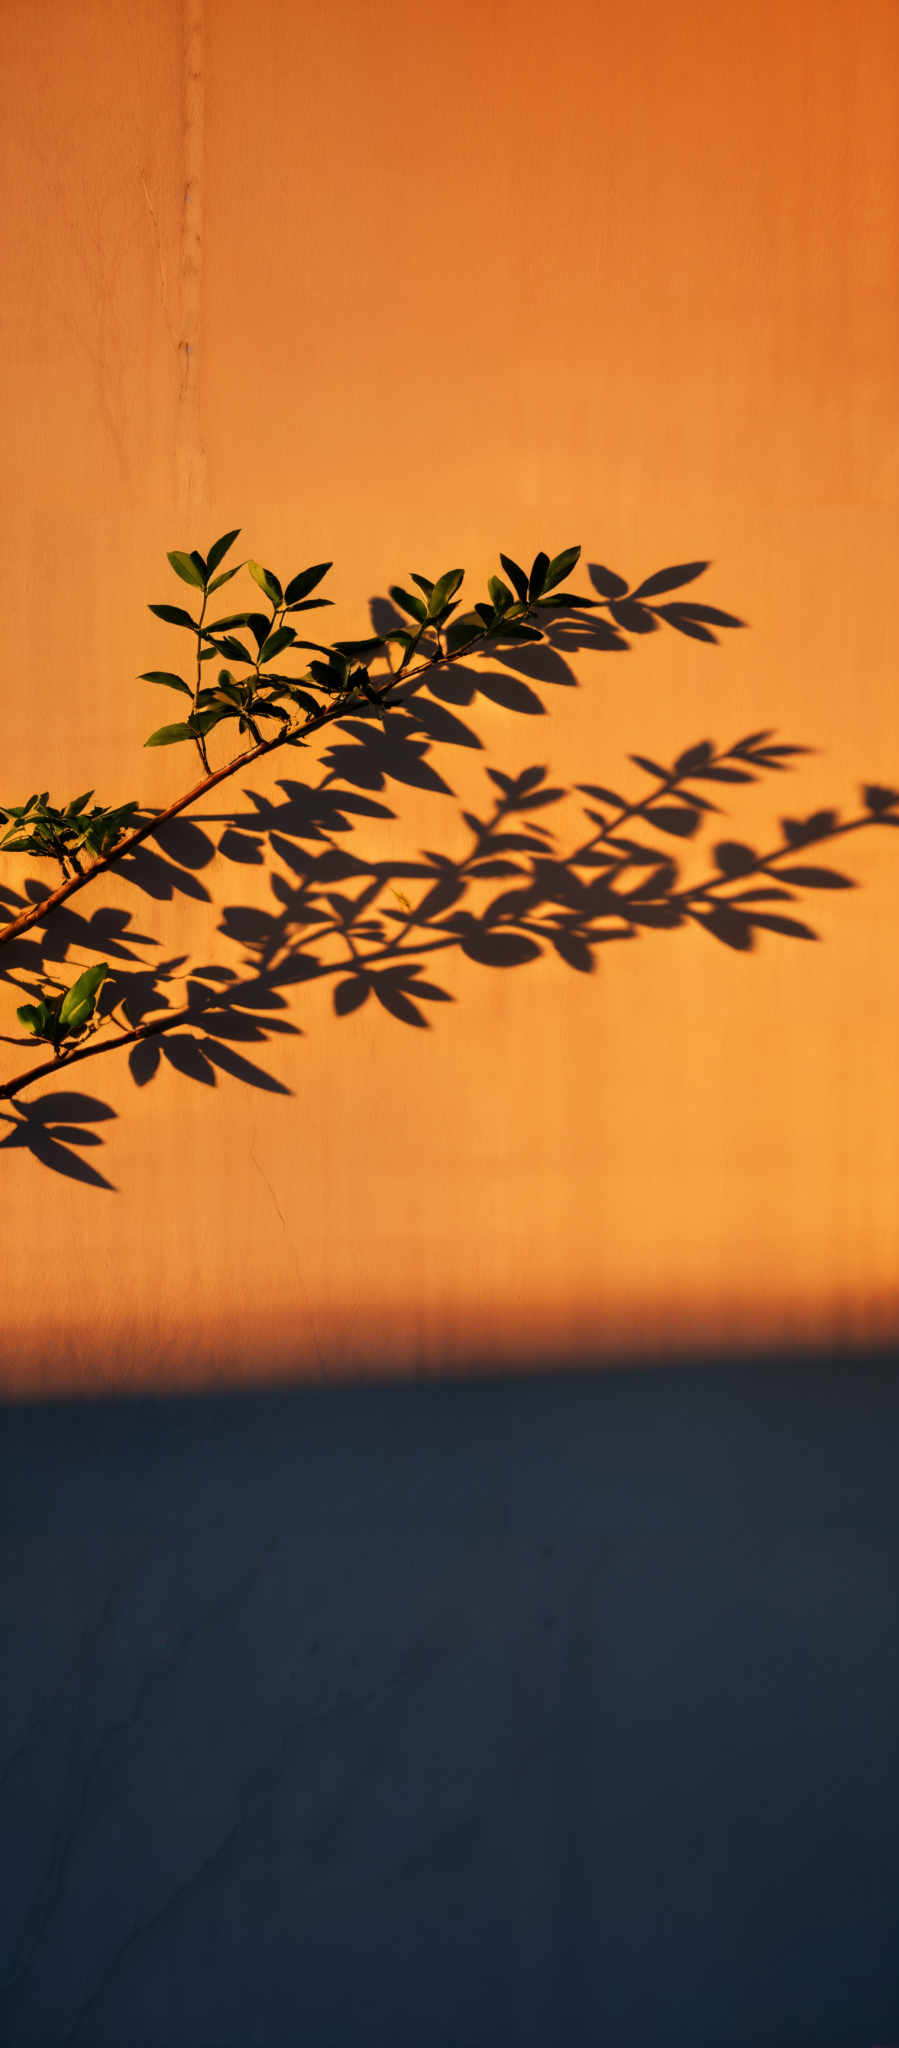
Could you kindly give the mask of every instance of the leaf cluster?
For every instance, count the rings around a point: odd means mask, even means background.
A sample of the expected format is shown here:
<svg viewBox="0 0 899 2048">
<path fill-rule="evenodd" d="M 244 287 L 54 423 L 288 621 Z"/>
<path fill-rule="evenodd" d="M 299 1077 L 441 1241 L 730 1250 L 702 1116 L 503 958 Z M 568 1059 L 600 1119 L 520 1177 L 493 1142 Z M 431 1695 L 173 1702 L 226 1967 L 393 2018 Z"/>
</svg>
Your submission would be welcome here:
<svg viewBox="0 0 899 2048">
<path fill-rule="evenodd" d="M 50 1044 L 57 1057 L 69 1042 L 78 1041 L 94 1018 L 98 991 L 111 970 L 106 963 L 88 967 L 78 978 L 71 988 L 54 996 L 43 996 L 37 1003 L 20 1006 L 17 1010 L 18 1019 L 29 1034 L 38 1040 Z"/>
<path fill-rule="evenodd" d="M 552 557 L 541 550 L 528 573 L 505 553 L 499 556 L 510 582 L 496 575 L 488 578 L 488 596 L 463 613 L 457 595 L 466 574 L 462 568 L 448 569 L 435 578 L 411 571 L 412 591 L 399 584 L 390 585 L 390 596 L 404 622 L 372 636 L 326 644 L 301 638 L 288 617 L 331 603 L 313 594 L 332 564 L 316 563 L 284 582 L 274 571 L 251 558 L 222 573 L 214 573 L 239 534 L 239 529 L 221 537 L 205 557 L 197 551 L 170 550 L 167 558 L 175 574 L 201 595 L 199 614 L 163 602 L 148 608 L 156 616 L 195 637 L 197 677 L 194 683 L 175 670 L 144 671 L 141 679 L 188 697 L 192 708 L 182 720 L 158 728 L 144 744 L 154 747 L 192 740 L 203 752 L 208 734 L 230 720 L 258 743 L 261 738 L 260 720 L 277 720 L 286 736 L 301 738 L 304 725 L 321 718 L 322 700 L 380 706 L 391 686 L 405 674 L 416 652 L 431 664 L 453 660 L 491 639 L 501 644 L 540 641 L 544 636 L 537 614 L 566 606 L 593 607 L 599 600 L 559 591 L 580 557 L 580 547 L 571 547 Z M 268 613 L 254 608 L 207 619 L 207 597 L 244 567 L 269 604 Z M 300 653 L 312 656 L 297 675 L 272 668 L 272 663 Z M 219 657 L 226 662 L 214 684 L 203 683 L 203 666 Z M 385 674 L 375 683 L 369 671 L 379 658 L 386 664 Z"/>
<path fill-rule="evenodd" d="M 528 767 L 516 776 L 488 769 L 497 796 L 486 819 L 463 813 L 474 840 L 463 861 L 428 854 L 425 866 L 401 870 L 425 878 L 425 894 L 414 906 L 384 870 L 349 860 L 343 870 L 364 880 L 356 898 L 330 887 L 346 855 L 329 845 L 321 861 L 322 889 L 304 866 L 299 889 L 277 874 L 272 881 L 284 915 L 260 923 L 263 970 L 255 985 L 216 992 L 194 978 L 186 1011 L 137 1024 L 126 1035 L 136 1080 L 149 1080 L 163 1055 L 179 1070 L 212 1086 L 217 1066 L 255 1084 L 281 1088 L 220 1041 L 295 1028 L 267 1015 L 279 1002 L 275 981 L 336 972 L 334 1010 L 345 1017 L 371 997 L 399 1022 L 423 1028 L 427 1006 L 451 998 L 411 955 L 426 929 L 428 953 L 455 946 L 479 963 L 504 969 L 538 958 L 547 946 L 574 971 L 592 973 L 599 943 L 693 922 L 733 950 L 749 951 L 758 930 L 813 939 L 809 926 L 769 905 L 793 902 L 796 889 L 842 889 L 853 883 L 834 868 L 795 862 L 801 848 L 869 823 L 899 824 L 899 793 L 875 783 L 864 787 L 865 817 L 842 822 L 835 809 L 781 820 L 782 843 L 767 851 L 724 837 L 713 846 L 714 870 L 703 882 L 684 883 L 668 842 L 692 840 L 718 808 L 720 790 L 787 768 L 808 749 L 782 744 L 765 728 L 722 750 L 702 739 L 666 765 L 639 753 L 629 757 L 652 786 L 636 800 L 602 784 L 579 784 L 591 833 L 585 842 L 564 853 L 538 813 L 567 793 L 549 784 L 545 767 Z M 596 563 L 587 565 L 594 596 L 564 588 L 580 558 L 580 547 L 538 552 L 528 569 L 504 552 L 483 597 L 463 610 L 461 567 L 389 586 L 395 612 L 387 630 L 362 639 L 319 642 L 299 637 L 298 615 L 331 603 L 317 592 L 332 564 L 317 562 L 284 579 L 253 557 L 222 568 L 241 530 L 222 534 L 207 552 L 170 549 L 169 567 L 195 597 L 195 608 L 153 603 L 151 613 L 190 636 L 194 675 L 154 669 L 141 678 L 188 699 L 181 721 L 158 728 L 145 745 L 196 744 L 207 769 L 206 739 L 218 726 L 233 723 L 257 745 L 278 746 L 338 717 L 349 740 L 324 757 L 330 780 L 342 776 L 364 789 L 382 789 L 387 773 L 426 789 L 448 788 L 425 759 L 429 740 L 467 733 L 458 720 L 391 697 L 397 685 L 493 644 L 498 650 L 588 630 L 600 645 L 621 645 L 620 633 L 646 634 L 663 622 L 693 640 L 715 641 L 714 627 L 738 627 L 737 617 L 689 598 L 670 599 L 709 567 L 704 561 L 672 565 L 632 586 Z M 59 810 L 45 791 L 0 812 L 1 848 L 57 859 L 70 883 L 52 902 L 87 880 L 80 856 L 120 858 L 138 810 L 136 801 L 110 810 L 92 804 L 93 790 Z M 51 1046 L 55 1056 L 85 1056 L 78 1043 L 99 1020 L 96 1000 L 109 969 L 105 962 L 82 973 L 72 987 L 23 1005 L 17 1013 L 29 1035 Z M 246 609 L 209 616 L 209 601 L 244 569 L 255 589 Z M 328 941 L 349 950 L 337 963 L 296 947 L 295 932 Z M 577 614 L 600 610 L 609 620 L 578 628 Z M 171 1035 L 201 1019 L 202 1039 Z M 367 709 L 383 718 L 386 738 L 373 732 Z M 264 1021 L 244 1013 L 240 1002 L 264 1006 Z M 149 819 L 131 836 L 139 842 L 154 828 Z M 197 795 L 196 790 L 164 815 L 171 818 Z M 9 938 L 29 922 L 24 916 L 6 929 Z M 399 909 L 378 900 L 386 886 Z M 244 754 L 211 779 L 232 773 Z M 485 903 L 484 884 L 500 885 Z M 282 664 L 305 658 L 294 674 Z"/>
<path fill-rule="evenodd" d="M 79 856 L 83 851 L 102 859 L 134 824 L 140 808 L 136 799 L 112 808 L 89 804 L 95 792 L 90 789 L 62 808 L 52 805 L 47 791 L 31 795 L 23 805 L 0 807 L 0 822 L 8 828 L 0 840 L 0 850 L 25 852 L 40 858 L 56 858 L 66 875 L 71 869 L 81 873 Z"/>
<path fill-rule="evenodd" d="M 285 623 L 288 616 L 328 606 L 331 600 L 312 595 L 332 565 L 320 562 L 298 572 L 283 585 L 276 573 L 252 558 L 216 573 L 241 531 L 236 529 L 218 538 L 205 557 L 197 551 L 170 550 L 167 558 L 176 575 L 201 594 L 201 609 L 196 617 L 182 607 L 163 603 L 149 605 L 152 614 L 192 635 L 196 644 L 197 677 L 193 685 L 182 674 L 169 670 L 145 671 L 140 678 L 188 697 L 192 705 L 186 719 L 158 728 L 144 744 L 153 747 L 195 741 L 205 759 L 205 739 L 218 726 L 235 721 L 239 732 L 260 741 L 259 719 L 276 720 L 282 728 L 291 722 L 291 712 L 314 713 L 317 704 L 293 677 L 276 672 L 272 667 L 278 656 L 294 648 L 329 653 L 320 643 L 300 639 L 294 627 Z M 208 597 L 239 573 L 245 567 L 270 608 L 267 612 L 254 608 L 207 619 Z M 215 684 L 203 684 L 204 665 L 218 660 L 229 664 L 219 669 Z"/>
</svg>

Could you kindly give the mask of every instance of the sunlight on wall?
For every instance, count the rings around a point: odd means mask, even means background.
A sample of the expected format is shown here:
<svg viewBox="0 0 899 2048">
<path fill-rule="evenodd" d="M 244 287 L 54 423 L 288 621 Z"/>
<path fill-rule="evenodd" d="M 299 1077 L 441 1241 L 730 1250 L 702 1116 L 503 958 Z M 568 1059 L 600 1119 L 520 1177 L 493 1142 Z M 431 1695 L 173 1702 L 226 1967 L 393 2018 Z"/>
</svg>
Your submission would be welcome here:
<svg viewBox="0 0 899 2048">
<path fill-rule="evenodd" d="M 195 776 L 183 750 L 140 751 L 170 707 L 135 674 L 174 663 L 174 632 L 145 611 L 148 600 L 180 601 L 163 555 L 241 524 L 241 548 L 285 572 L 333 558 L 326 637 L 370 632 L 369 601 L 418 571 L 468 564 L 477 596 L 503 549 L 521 560 L 574 543 L 633 585 L 671 562 L 712 562 L 687 595 L 746 621 L 709 645 L 672 627 L 571 650 L 535 675 L 525 649 L 432 699 L 423 777 L 367 784 L 371 809 L 346 811 L 330 836 L 386 876 L 379 913 L 422 898 L 422 848 L 458 863 L 498 790 L 485 773 L 539 767 L 568 795 L 536 817 L 568 851 L 586 836 L 581 782 L 646 795 L 636 753 L 664 762 L 706 737 L 723 748 L 761 727 L 814 751 L 748 787 L 695 785 L 722 807 L 694 843 L 664 841 L 695 882 L 720 838 L 774 846 L 780 821 L 831 806 L 855 816 L 861 783 L 899 784 L 895 707 L 898 17 L 886 0 L 748 0 L 699 18 L 647 0 L 624 11 L 571 0 L 549 20 L 531 4 L 308 8 L 139 0 L 123 37 L 110 0 L 58 0 L 37 43 L 21 0 L 6 0 L 2 341 L 11 412 L 3 455 L 6 755 L 0 802 L 40 789 L 163 805 Z M 794 910 L 819 943 L 767 930 L 742 954 L 693 925 L 599 948 L 592 976 L 556 952 L 501 970 L 450 944 L 421 970 L 451 1001 L 426 1000 L 427 1031 L 373 999 L 336 1017 L 333 974 L 281 986 L 280 1035 L 233 1040 L 231 1070 L 175 1049 L 138 1088 L 120 1052 L 81 1066 L 66 1087 L 97 1100 L 93 1121 L 32 1106 L 33 1148 L 5 1124 L 6 1386 L 17 1391 L 535 1363 L 770 1343 L 896 1336 L 899 1215 L 895 912 L 899 843 L 879 828 L 814 853 L 859 886 L 805 894 Z M 215 790 L 164 862 L 80 896 L 46 963 L 61 976 L 98 957 L 123 974 L 167 968 L 177 1003 L 190 967 L 256 972 L 255 946 L 324 842 L 299 830 L 327 741 L 276 755 Z M 22 861 L 1 856 L 0 887 L 22 891 Z M 3 1031 L 13 1037 L 20 989 L 6 984 Z M 72 1179 L 73 1153 L 111 1187 Z M 34 1056 L 7 1046 L 10 1072 Z"/>
</svg>

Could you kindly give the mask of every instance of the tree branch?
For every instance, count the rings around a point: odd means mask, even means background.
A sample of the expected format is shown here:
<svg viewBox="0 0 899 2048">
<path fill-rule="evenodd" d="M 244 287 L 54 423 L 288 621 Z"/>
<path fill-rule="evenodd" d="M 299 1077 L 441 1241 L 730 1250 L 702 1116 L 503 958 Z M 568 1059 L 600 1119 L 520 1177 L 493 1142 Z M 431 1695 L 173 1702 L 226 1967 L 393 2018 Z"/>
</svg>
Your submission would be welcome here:
<svg viewBox="0 0 899 2048">
<path fill-rule="evenodd" d="M 207 775 L 182 796 L 125 837 L 89 869 L 70 878 L 0 930 L 0 947 L 7 944 L 39 923 L 81 889 L 108 870 L 146 839 L 156 834 L 163 825 L 189 808 L 217 785 L 252 763 L 285 745 L 304 742 L 307 736 L 369 705 L 381 703 L 397 684 L 408 684 L 436 666 L 452 664 L 485 647 L 487 636 L 480 635 L 452 654 L 438 654 L 414 668 L 391 676 L 383 688 L 364 695 L 360 690 L 313 715 L 301 726 L 282 730 Z"/>
</svg>

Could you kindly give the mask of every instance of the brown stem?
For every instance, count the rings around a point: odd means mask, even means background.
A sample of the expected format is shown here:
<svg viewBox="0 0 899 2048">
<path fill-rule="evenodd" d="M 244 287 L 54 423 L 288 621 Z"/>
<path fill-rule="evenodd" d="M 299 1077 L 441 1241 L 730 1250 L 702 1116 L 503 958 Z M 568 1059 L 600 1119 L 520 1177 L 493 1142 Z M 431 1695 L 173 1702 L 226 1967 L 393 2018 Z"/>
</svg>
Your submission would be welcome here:
<svg viewBox="0 0 899 2048">
<path fill-rule="evenodd" d="M 186 1008 L 179 1012 L 166 1014 L 164 1018 L 136 1027 L 117 1039 L 105 1039 L 93 1044 L 80 1046 L 65 1054 L 57 1053 L 54 1058 L 0 1086 L 0 1100 L 12 1099 L 26 1087 L 50 1074 L 58 1073 L 61 1068 L 160 1033 L 190 1020 L 197 1021 L 198 1011 Z"/>
<path fill-rule="evenodd" d="M 193 714 L 197 714 L 199 706 L 198 702 L 202 681 L 202 643 L 205 636 L 203 628 L 208 600 L 208 590 L 204 587 L 202 607 L 196 629 L 197 635 L 196 678 L 194 691 Z M 204 734 L 197 734 L 196 745 L 204 772 L 209 773 L 209 763 Z"/>
</svg>

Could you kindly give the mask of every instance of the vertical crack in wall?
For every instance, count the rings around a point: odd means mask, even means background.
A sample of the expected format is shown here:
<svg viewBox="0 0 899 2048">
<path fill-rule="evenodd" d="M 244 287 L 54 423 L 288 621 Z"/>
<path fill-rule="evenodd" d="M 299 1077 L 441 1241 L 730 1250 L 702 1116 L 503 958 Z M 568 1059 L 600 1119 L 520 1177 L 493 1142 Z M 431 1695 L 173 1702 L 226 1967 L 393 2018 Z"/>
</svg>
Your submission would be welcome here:
<svg viewBox="0 0 899 2048">
<path fill-rule="evenodd" d="M 182 31 L 182 179 L 179 269 L 179 385 L 176 418 L 176 493 L 179 519 L 189 522 L 197 518 L 205 496 L 205 451 L 202 435 L 200 399 L 200 357 L 202 310 L 203 219 L 205 134 L 205 37 L 204 0 L 183 0 Z"/>
<path fill-rule="evenodd" d="M 143 168 L 138 164 L 138 176 L 151 226 L 159 276 L 161 311 L 173 348 L 179 352 L 179 337 L 172 318 L 167 271 L 163 241 L 163 235 L 158 208 L 154 203 Z"/>
</svg>

